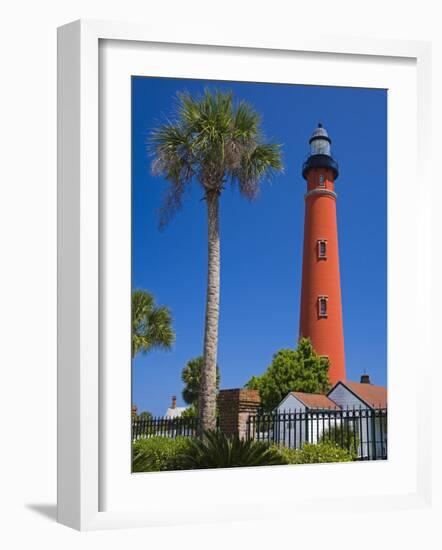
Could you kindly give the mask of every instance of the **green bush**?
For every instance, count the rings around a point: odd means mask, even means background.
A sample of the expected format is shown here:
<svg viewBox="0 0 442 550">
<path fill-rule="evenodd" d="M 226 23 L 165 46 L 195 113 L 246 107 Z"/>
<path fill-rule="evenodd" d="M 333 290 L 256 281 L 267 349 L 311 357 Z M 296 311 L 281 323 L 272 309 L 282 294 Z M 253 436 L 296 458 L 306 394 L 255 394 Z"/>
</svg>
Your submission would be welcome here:
<svg viewBox="0 0 442 550">
<path fill-rule="evenodd" d="M 300 449 L 289 449 L 284 447 L 270 446 L 263 442 L 251 440 L 242 440 L 237 437 L 228 437 L 220 432 L 207 432 L 202 440 L 196 438 L 180 437 L 173 439 L 165 437 L 153 437 L 139 440 L 133 443 L 133 472 L 152 472 L 191 469 L 220 468 L 292 464 L 347 462 L 354 460 L 354 454 L 328 441 L 316 444 L 306 444 Z"/>
<path fill-rule="evenodd" d="M 349 462 L 354 460 L 354 456 L 348 451 L 330 442 L 322 442 L 324 443 L 313 444 L 305 443 L 301 449 L 291 449 L 283 447 L 278 448 L 273 446 L 279 452 L 285 463 L 290 464 L 330 463 L 335 462 Z"/>
<path fill-rule="evenodd" d="M 242 440 L 238 436 L 228 437 L 220 431 L 207 431 L 202 439 L 191 439 L 189 445 L 185 450 L 182 459 L 181 465 L 186 469 L 227 468 L 236 467 L 273 465 L 286 464 L 283 456 L 275 449 L 270 447 L 265 443 L 253 440 Z"/>
<path fill-rule="evenodd" d="M 323 433 L 318 443 L 330 443 L 348 451 L 356 458 L 359 445 L 359 438 L 357 434 L 351 426 L 336 425 L 331 427 Z"/>
<path fill-rule="evenodd" d="M 178 437 L 174 439 L 165 437 L 157 436 L 140 440 L 133 442 L 132 468 L 133 472 L 145 472 L 149 471 L 154 472 L 169 470 L 177 470 L 181 469 L 181 458 L 190 443 L 190 438 L 184 437 Z"/>
</svg>

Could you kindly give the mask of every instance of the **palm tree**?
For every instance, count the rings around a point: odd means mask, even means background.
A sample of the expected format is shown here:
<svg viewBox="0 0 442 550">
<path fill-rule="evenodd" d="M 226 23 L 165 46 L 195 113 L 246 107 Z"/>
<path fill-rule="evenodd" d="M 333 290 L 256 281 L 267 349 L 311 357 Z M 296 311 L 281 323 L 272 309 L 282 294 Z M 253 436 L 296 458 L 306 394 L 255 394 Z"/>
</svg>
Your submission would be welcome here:
<svg viewBox="0 0 442 550">
<path fill-rule="evenodd" d="M 241 194 L 252 201 L 258 195 L 260 180 L 282 169 L 280 145 L 265 142 L 260 125 L 261 121 L 259 114 L 245 101 L 234 104 L 232 93 L 206 90 L 202 97 L 195 98 L 186 92 L 178 94 L 176 109 L 173 118 L 152 131 L 149 142 L 150 149 L 154 156 L 152 170 L 154 174 L 163 176 L 169 184 L 164 203 L 160 213 L 160 226 L 164 226 L 181 206 L 186 189 L 195 180 L 201 185 L 208 212 L 208 270 L 203 357 L 204 363 L 201 380 L 199 411 L 201 432 L 215 428 L 216 418 L 216 374 L 218 339 L 220 275 L 219 197 L 227 185 L 237 185 Z"/>
<path fill-rule="evenodd" d="M 231 437 L 226 436 L 222 431 L 207 431 L 203 440 L 197 439 L 190 439 L 180 458 L 180 469 L 230 468 L 234 467 L 257 466 L 276 465 L 287 464 L 287 460 L 276 448 L 272 447 L 261 441 L 240 439 L 237 434 Z"/>
<path fill-rule="evenodd" d="M 175 334 L 172 327 L 172 319 L 170 311 L 167 307 L 161 306 L 156 306 L 154 298 L 152 294 L 143 290 L 135 290 L 132 294 L 132 359 L 140 352 L 146 353 L 154 349 L 162 349 L 169 350 L 175 340 Z"/>
<path fill-rule="evenodd" d="M 204 359 L 201 355 L 197 357 L 189 360 L 183 369 L 181 375 L 181 379 L 185 386 L 182 392 L 183 399 L 187 404 L 198 408 L 199 397 L 201 382 L 201 375 L 204 363 Z M 217 389 L 219 388 L 220 380 L 220 376 L 219 367 L 217 367 L 216 384 Z"/>
</svg>

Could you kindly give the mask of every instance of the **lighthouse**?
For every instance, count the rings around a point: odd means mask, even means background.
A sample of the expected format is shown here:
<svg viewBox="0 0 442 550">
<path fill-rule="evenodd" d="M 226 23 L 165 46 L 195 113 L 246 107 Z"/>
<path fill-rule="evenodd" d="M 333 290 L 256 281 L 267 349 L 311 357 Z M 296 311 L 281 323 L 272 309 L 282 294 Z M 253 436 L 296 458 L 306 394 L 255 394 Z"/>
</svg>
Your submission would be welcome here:
<svg viewBox="0 0 442 550">
<path fill-rule="evenodd" d="M 331 155 L 331 140 L 322 124 L 318 124 L 309 141 L 310 153 L 302 168 L 302 175 L 306 181 L 304 233 L 301 300 L 299 337 L 309 337 L 316 352 L 329 360 L 329 379 L 331 384 L 346 380 L 340 277 L 339 261 L 335 182 L 339 174 L 338 164 Z"/>
</svg>

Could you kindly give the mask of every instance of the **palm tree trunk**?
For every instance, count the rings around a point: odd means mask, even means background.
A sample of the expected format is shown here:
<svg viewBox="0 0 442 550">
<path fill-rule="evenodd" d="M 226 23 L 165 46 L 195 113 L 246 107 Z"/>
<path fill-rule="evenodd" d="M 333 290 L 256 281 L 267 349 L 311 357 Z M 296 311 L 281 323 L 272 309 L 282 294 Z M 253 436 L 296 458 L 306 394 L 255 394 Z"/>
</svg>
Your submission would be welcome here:
<svg viewBox="0 0 442 550">
<path fill-rule="evenodd" d="M 220 248 L 219 225 L 219 197 L 218 192 L 206 192 L 206 198 L 208 213 L 208 271 L 205 320 L 204 348 L 203 352 L 204 362 L 201 377 L 199 404 L 200 433 L 206 430 L 212 430 L 216 428 L 216 374 L 218 339 L 219 306 L 220 286 Z"/>
</svg>

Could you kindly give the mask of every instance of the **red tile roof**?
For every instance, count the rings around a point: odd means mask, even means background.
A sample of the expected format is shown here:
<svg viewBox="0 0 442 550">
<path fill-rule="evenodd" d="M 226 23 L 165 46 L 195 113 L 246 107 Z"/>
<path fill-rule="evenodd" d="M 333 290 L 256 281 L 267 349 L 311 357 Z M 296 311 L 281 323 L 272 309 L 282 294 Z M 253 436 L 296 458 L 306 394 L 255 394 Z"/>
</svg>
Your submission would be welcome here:
<svg viewBox="0 0 442 550">
<path fill-rule="evenodd" d="M 341 383 L 349 389 L 368 405 L 371 407 L 380 408 L 387 408 L 387 388 L 370 384 L 347 381 Z"/>
<path fill-rule="evenodd" d="M 312 409 L 340 409 L 340 407 L 333 401 L 325 395 L 319 394 L 308 393 L 300 392 L 291 392 L 291 394 L 304 404 L 307 408 Z"/>
</svg>

